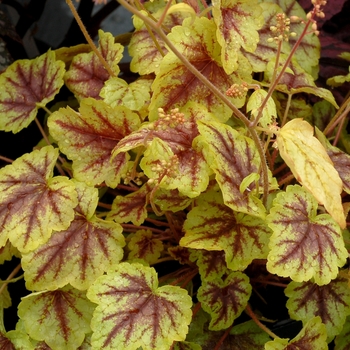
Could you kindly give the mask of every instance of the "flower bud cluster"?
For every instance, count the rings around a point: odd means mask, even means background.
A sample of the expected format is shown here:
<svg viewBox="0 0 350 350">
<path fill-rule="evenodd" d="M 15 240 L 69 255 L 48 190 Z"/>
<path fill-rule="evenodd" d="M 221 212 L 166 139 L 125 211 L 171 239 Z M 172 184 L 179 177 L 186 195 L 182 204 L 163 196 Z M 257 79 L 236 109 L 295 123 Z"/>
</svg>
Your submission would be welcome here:
<svg viewBox="0 0 350 350">
<path fill-rule="evenodd" d="M 230 97 L 237 98 L 244 98 L 248 90 L 248 84 L 245 82 L 241 83 L 243 84 L 234 84 L 226 91 L 226 95 Z"/>
<path fill-rule="evenodd" d="M 283 41 L 289 41 L 289 37 L 292 36 L 292 37 L 296 36 L 296 32 L 290 32 L 290 27 L 291 19 L 287 17 L 284 13 L 278 13 L 276 16 L 276 22 L 277 22 L 275 26 L 270 26 L 270 28 L 271 32 L 276 36 L 270 38 L 266 41 L 271 42 L 275 42 L 277 43 Z"/>
<path fill-rule="evenodd" d="M 319 31 L 317 29 L 317 24 L 315 20 L 313 19 L 314 17 L 315 16 L 319 18 L 324 18 L 325 16 L 325 14 L 322 7 L 326 5 L 328 1 L 324 0 L 312 0 L 312 4 L 314 5 L 314 9 L 310 12 L 307 15 L 307 19 L 312 21 L 312 32 L 313 30 L 314 34 L 319 35 Z"/>
<path fill-rule="evenodd" d="M 157 164 L 153 165 L 151 168 L 152 172 L 156 173 L 159 176 L 157 177 L 162 179 L 165 175 L 171 178 L 175 177 L 178 173 L 179 161 L 177 155 L 172 155 L 168 161 L 164 160 L 159 160 Z M 153 183 L 156 179 L 152 178 L 148 180 L 149 183 Z M 170 178 L 169 181 L 171 181 Z"/>
<path fill-rule="evenodd" d="M 162 108 L 158 108 L 158 114 L 159 118 L 154 124 L 154 129 L 157 130 L 165 130 L 169 128 L 169 127 L 173 128 L 180 124 L 184 124 L 186 120 L 183 113 L 180 113 L 178 108 L 175 108 L 171 110 L 169 114 L 166 114 Z"/>
</svg>

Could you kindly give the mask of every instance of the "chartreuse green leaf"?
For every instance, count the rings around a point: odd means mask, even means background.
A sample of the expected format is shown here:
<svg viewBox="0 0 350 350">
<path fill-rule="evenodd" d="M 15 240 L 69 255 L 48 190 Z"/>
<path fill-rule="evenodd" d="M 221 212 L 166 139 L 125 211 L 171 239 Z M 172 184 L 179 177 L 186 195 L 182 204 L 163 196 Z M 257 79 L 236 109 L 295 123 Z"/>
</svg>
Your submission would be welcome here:
<svg viewBox="0 0 350 350">
<path fill-rule="evenodd" d="M 53 350 L 60 350 L 64 349 L 71 350 L 77 349 L 82 343 L 87 333 L 91 332 L 90 323 L 94 306 L 86 297 L 85 293 L 77 290 L 69 286 L 67 286 L 62 289 L 51 291 L 33 293 L 23 298 L 18 307 L 18 315 L 24 323 L 27 332 L 33 340 L 44 341 Z"/>
<path fill-rule="evenodd" d="M 176 212 L 186 209 L 192 202 L 192 199 L 185 195 L 182 195 L 177 189 L 171 190 L 167 190 L 162 188 L 158 188 L 155 192 L 152 200 L 155 205 L 163 212 L 169 211 Z"/>
<path fill-rule="evenodd" d="M 127 168 L 128 154 L 122 153 L 112 159 L 112 152 L 120 140 L 138 128 L 140 124 L 139 116 L 124 106 L 109 107 L 105 102 L 89 98 L 82 101 L 78 113 L 69 107 L 65 108 L 61 108 L 49 117 L 48 122 L 50 133 L 57 142 L 61 151 L 67 155 L 73 162 L 72 168 L 76 179 L 85 182 L 89 185 L 101 184 L 104 180 L 109 187 L 115 187 L 120 183 L 120 178 Z"/>
<path fill-rule="evenodd" d="M 9 350 L 34 350 L 34 347 L 31 342 L 28 335 L 24 332 L 22 332 L 17 330 L 13 330 L 3 334 L 3 333 L 0 332 L 0 349 Z"/>
<path fill-rule="evenodd" d="M 324 205 L 327 211 L 343 229 L 346 225 L 345 218 L 340 195 L 342 191 L 343 185 L 342 181 L 324 147 L 317 138 L 313 136 L 313 127 L 308 123 L 298 118 L 290 121 L 281 128 L 277 135 L 277 143 L 281 156 L 291 170 L 296 179 L 309 191 L 313 194 L 320 204 Z"/>
<path fill-rule="evenodd" d="M 130 260 L 137 259 L 141 259 L 145 261 L 149 264 L 153 264 L 157 261 L 161 254 L 164 249 L 162 241 L 153 237 L 151 230 L 137 230 L 132 236 L 129 242 L 128 247 L 129 251 L 128 258 Z"/>
<path fill-rule="evenodd" d="M 192 314 L 191 308 L 192 304 L 191 298 L 184 289 L 176 286 L 166 286 L 158 287 L 157 273 L 154 269 L 137 263 L 133 264 L 121 263 L 105 275 L 98 278 L 89 289 L 87 295 L 89 299 L 98 305 L 94 312 L 91 327 L 93 331 L 92 344 L 92 349 L 106 349 L 135 350 L 140 347 L 144 350 L 168 349 L 174 340 L 179 341 L 185 340 Z"/>
<path fill-rule="evenodd" d="M 334 165 L 334 167 L 337 171 L 343 183 L 343 190 L 350 194 L 350 155 L 344 152 L 338 148 L 334 146 L 332 146 L 328 140 L 320 130 L 316 128 L 316 135 L 319 140 L 326 149 L 327 153 Z"/>
<path fill-rule="evenodd" d="M 254 91 L 250 97 L 247 103 L 247 112 L 251 111 L 252 116 L 255 120 L 259 112 L 259 109 L 265 99 L 267 95 L 266 91 L 262 89 L 257 89 L 259 90 Z M 276 106 L 274 100 L 270 97 L 264 107 L 262 111 L 262 115 L 260 119 L 259 118 L 259 123 L 262 127 L 266 128 L 270 124 L 272 123 L 277 116 Z"/>
<path fill-rule="evenodd" d="M 9 240 L 7 240 L 6 244 L 2 247 L 0 249 L 0 264 L 2 264 L 6 261 L 9 261 L 15 256 L 20 258 L 21 256 L 17 248 L 16 248 L 11 244 Z"/>
<path fill-rule="evenodd" d="M 74 184 L 68 178 L 61 176 L 52 177 L 55 164 L 58 157 L 58 150 L 48 145 L 40 150 L 36 150 L 17 159 L 11 164 L 0 169 L 0 224 L 2 228 L 0 235 L 0 246 L 5 246 L 7 239 L 22 253 L 31 251 L 47 241 L 53 230 L 62 230 L 67 228 L 74 217 L 74 207 L 78 204 L 77 195 Z"/>
<path fill-rule="evenodd" d="M 64 83 L 63 78 L 65 71 L 63 62 L 55 60 L 55 53 L 49 50 L 48 52 L 32 60 L 18 60 L 8 67 L 5 72 L 0 75 L 0 84 L 1 88 L 0 97 L 0 130 L 9 131 L 16 133 L 26 127 L 35 119 L 38 109 L 45 106 L 48 102 L 52 101 Z"/>
<path fill-rule="evenodd" d="M 232 270 L 244 270 L 251 263 L 253 259 L 266 258 L 268 249 L 268 243 L 270 231 L 263 219 L 240 213 L 235 212 L 223 203 L 221 193 L 211 192 L 212 191 L 200 196 L 196 201 L 198 203 L 188 214 L 183 228 L 185 232 L 185 236 L 180 241 L 180 245 L 190 248 L 199 249 L 204 249 L 209 251 L 222 250 L 225 252 L 225 258 L 228 268 Z"/>
<path fill-rule="evenodd" d="M 203 151 L 207 162 L 216 174 L 216 179 L 222 191 L 225 204 L 236 211 L 246 213 L 254 216 L 261 217 L 265 217 L 265 209 L 261 201 L 257 196 L 255 182 L 252 182 L 245 192 L 241 193 L 240 186 L 243 180 L 249 175 L 253 173 L 260 173 L 260 158 L 253 140 L 243 135 L 229 126 L 218 122 L 210 122 L 198 121 L 198 127 L 199 131 L 202 136 L 201 140 L 204 144 Z M 277 184 L 275 179 L 271 179 L 271 174 L 270 177 L 271 187 L 277 188 Z"/>
<path fill-rule="evenodd" d="M 318 204 L 314 197 L 307 191 L 299 186 L 294 186 L 288 186 L 286 192 L 279 193 L 274 200 L 272 209 L 266 219 L 273 233 L 270 239 L 270 251 L 268 257 L 267 268 L 271 273 L 275 273 L 284 277 L 289 277 L 297 282 L 309 281 L 312 277 L 318 285 L 324 285 L 328 283 L 338 275 L 338 268 L 344 265 L 348 256 L 347 250 L 345 248 L 341 230 L 336 222 L 327 214 L 317 215 Z"/>
<path fill-rule="evenodd" d="M 201 303 L 203 309 L 211 315 L 211 321 L 209 327 L 210 330 L 218 331 L 219 330 L 225 329 L 232 325 L 233 321 L 239 316 L 246 306 L 251 293 L 252 288 L 249 282 L 249 278 L 244 274 L 240 272 L 232 272 L 223 279 L 219 278 L 209 281 L 203 280 L 197 294 L 198 299 Z"/>
<path fill-rule="evenodd" d="M 216 33 L 217 39 L 222 48 L 221 57 L 222 63 L 225 70 L 226 74 L 230 74 L 238 68 L 238 55 L 240 55 L 240 48 L 242 47 L 249 52 L 254 52 L 259 41 L 259 35 L 257 30 L 260 29 L 263 24 L 262 10 L 258 3 L 258 0 L 236 0 L 232 1 L 228 0 L 213 0 L 213 15 L 217 28 Z"/>
<path fill-rule="evenodd" d="M 78 194 L 79 203 L 75 210 L 75 218 L 67 229 L 54 233 L 47 242 L 28 254 L 23 254 L 22 261 L 22 266 L 25 272 L 26 287 L 31 290 L 52 290 L 63 287 L 69 283 L 74 287 L 80 290 L 86 290 L 94 280 L 123 258 L 123 249 L 125 242 L 122 232 L 122 228 L 119 224 L 97 218 L 94 213 L 98 202 L 98 190 L 83 183 L 76 182 L 76 187 Z"/>
<path fill-rule="evenodd" d="M 326 340 L 327 338 L 327 334 L 325 326 L 321 321 L 320 317 L 314 317 L 307 322 L 304 327 L 295 338 L 290 341 L 290 342 L 286 339 L 277 338 L 265 344 L 265 350 L 292 350 L 297 349 L 320 350 L 328 350 L 328 345 Z"/>
<path fill-rule="evenodd" d="M 289 298 L 286 304 L 292 319 L 301 320 L 304 325 L 314 316 L 319 316 L 326 327 L 328 339 L 329 343 L 335 336 L 340 333 L 346 320 L 346 317 L 350 315 L 350 291 L 347 278 L 339 277 L 327 284 L 328 285 L 318 286 L 311 282 L 302 282 L 304 283 L 291 282 L 285 290 L 285 294 Z"/>
<path fill-rule="evenodd" d="M 335 350 L 348 350 L 350 342 L 350 316 L 348 316 L 342 330 L 340 334 L 335 337 Z"/>
<path fill-rule="evenodd" d="M 100 61 L 96 54 L 93 51 L 88 53 L 83 53 L 76 55 L 73 59 L 69 69 L 64 76 L 66 86 L 73 92 L 76 98 L 80 100 L 84 98 L 91 97 L 96 99 L 100 99 L 99 94 L 105 83 L 110 77 L 108 72 Z M 115 43 L 115 37 L 110 33 L 106 33 L 99 29 L 99 45 L 98 49 L 103 57 L 114 73 L 116 77 L 120 70 L 118 64 L 122 57 L 124 48 L 120 43 Z"/>
<path fill-rule="evenodd" d="M 221 49 L 219 44 L 215 35 L 216 27 L 214 21 L 203 17 L 197 18 L 187 18 L 183 21 L 182 25 L 174 27 L 168 37 L 182 54 L 210 81 L 220 90 L 224 93 L 234 84 L 240 84 L 244 81 L 250 83 L 252 79 L 250 65 L 248 61 L 243 55 L 239 55 L 238 62 L 238 69 L 230 75 L 226 74 L 222 66 L 221 59 Z M 153 93 L 149 109 L 150 113 L 149 117 L 151 121 L 157 119 L 157 109 L 162 107 L 166 113 L 177 106 L 179 108 L 185 105 L 189 101 L 197 102 L 205 109 L 215 114 L 220 120 L 225 122 L 231 117 L 232 113 L 231 109 L 219 99 L 213 95 L 212 91 L 199 81 L 183 64 L 174 53 L 170 52 L 161 61 L 159 72 L 156 77 L 152 86 Z M 240 97 L 231 99 L 234 104 L 239 107 L 243 106 L 245 102 L 245 93 Z"/>
</svg>

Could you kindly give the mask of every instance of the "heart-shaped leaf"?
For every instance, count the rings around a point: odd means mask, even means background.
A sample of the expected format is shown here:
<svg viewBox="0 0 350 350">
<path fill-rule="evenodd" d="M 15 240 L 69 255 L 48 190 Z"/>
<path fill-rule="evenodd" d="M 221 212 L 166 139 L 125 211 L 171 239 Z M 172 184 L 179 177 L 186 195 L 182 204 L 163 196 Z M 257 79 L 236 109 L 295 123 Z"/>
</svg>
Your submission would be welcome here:
<svg viewBox="0 0 350 350">
<path fill-rule="evenodd" d="M 87 289 L 95 279 L 104 273 L 113 265 L 119 262 L 123 256 L 123 247 L 125 243 L 121 226 L 113 222 L 101 220 L 94 215 L 98 200 L 98 190 L 81 183 L 75 183 L 78 194 L 79 204 L 75 209 L 75 217 L 68 229 L 54 233 L 48 241 L 37 249 L 27 254 L 23 254 L 22 265 L 25 272 L 26 287 L 31 290 L 52 290 L 63 287 L 69 283 L 74 287 L 80 290 Z"/>
<path fill-rule="evenodd" d="M 5 72 L 0 75 L 0 84 L 1 88 L 0 97 L 0 130 L 9 131 L 16 133 L 26 127 L 35 119 L 38 109 L 45 106 L 48 102 L 52 101 L 64 83 L 63 78 L 65 72 L 64 63 L 60 61 L 56 61 L 54 52 L 49 50 L 48 52 L 32 60 L 18 60 L 8 67 Z"/>
<path fill-rule="evenodd" d="M 21 252 L 29 252 L 47 241 L 53 230 L 62 230 L 67 228 L 74 217 L 74 208 L 78 203 L 76 190 L 74 185 L 68 178 L 61 176 L 52 177 L 55 164 L 58 157 L 58 150 L 48 145 L 40 150 L 34 151 L 19 158 L 11 164 L 0 169 L 0 224 L 2 228 L 0 236 L 0 246 L 5 246 L 7 239 Z"/>
<path fill-rule="evenodd" d="M 23 298 L 18 307 L 18 315 L 24 323 L 26 331 L 31 338 L 40 341 L 44 341 L 52 350 L 75 349 L 81 345 L 87 333 L 91 332 L 90 323 L 94 306 L 86 297 L 85 293 L 79 291 L 73 288 L 67 286 L 62 289 L 31 294 Z"/>
<path fill-rule="evenodd" d="M 318 204 L 314 197 L 308 192 L 299 186 L 287 186 L 287 191 L 279 193 L 274 200 L 272 208 L 266 219 L 273 233 L 270 239 L 270 251 L 268 257 L 267 267 L 270 272 L 285 277 L 289 277 L 298 282 L 307 281 L 313 278 L 317 284 L 322 285 L 327 284 L 338 275 L 338 268 L 344 265 L 348 255 L 339 226 L 328 214 L 317 215 Z"/>
<path fill-rule="evenodd" d="M 175 286 L 165 286 L 159 287 L 156 273 L 154 269 L 140 264 L 121 263 L 111 270 L 104 276 L 99 277 L 89 289 L 87 294 L 89 299 L 98 304 L 93 316 L 91 326 L 93 331 L 92 340 L 92 347 L 98 349 L 106 349 L 135 350 L 141 347 L 149 350 L 168 349 L 174 340 L 181 341 L 185 339 L 192 316 L 191 308 L 192 300 L 185 290 Z"/>
</svg>

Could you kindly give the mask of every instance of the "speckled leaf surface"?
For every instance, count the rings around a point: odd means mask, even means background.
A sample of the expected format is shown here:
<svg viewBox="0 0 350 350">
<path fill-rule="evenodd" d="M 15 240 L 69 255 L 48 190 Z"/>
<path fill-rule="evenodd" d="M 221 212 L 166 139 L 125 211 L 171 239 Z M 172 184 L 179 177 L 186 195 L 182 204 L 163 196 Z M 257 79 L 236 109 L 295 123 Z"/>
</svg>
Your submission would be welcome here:
<svg viewBox="0 0 350 350">
<path fill-rule="evenodd" d="M 97 218 L 94 213 L 98 202 L 98 192 L 96 188 L 88 187 L 83 183 L 76 183 L 79 203 L 75 210 L 75 218 L 67 229 L 59 232 L 55 232 L 48 241 L 37 249 L 27 254 L 23 254 L 22 265 L 25 272 L 26 287 L 31 290 L 52 290 L 63 287 L 69 283 L 74 287 L 80 290 L 86 290 L 96 278 L 100 276 L 114 264 L 118 263 L 123 257 L 124 238 L 122 234 L 122 228 L 119 224 Z"/>
<path fill-rule="evenodd" d="M 58 155 L 58 150 L 48 146 L 24 155 L 0 170 L 0 190 L 1 194 L 0 203 L 0 223 L 2 228 L 0 236 L 0 246 L 5 246 L 7 239 L 21 252 L 27 252 L 34 249 L 48 240 L 53 230 L 59 230 L 66 229 L 74 217 L 74 208 L 78 202 L 74 184 L 68 178 L 61 176 L 52 177 L 54 168 Z"/>
<path fill-rule="evenodd" d="M 81 345 L 87 333 L 91 332 L 90 326 L 90 322 L 94 308 L 94 305 L 86 297 L 85 293 L 67 286 L 62 289 L 31 294 L 23 298 L 18 307 L 18 315 L 24 323 L 27 332 L 33 340 L 44 341 L 53 350 L 60 350 L 64 349 L 71 350 L 75 349 Z"/>
<path fill-rule="evenodd" d="M 257 0 L 236 0 L 232 1 L 228 0 L 213 0 L 213 14 L 214 20 L 217 26 L 216 36 L 218 41 L 222 48 L 221 57 L 222 63 L 226 73 L 230 74 L 238 68 L 238 57 L 241 47 L 248 52 L 254 52 L 257 46 L 259 39 L 258 31 L 263 24 L 262 9 L 259 5 Z"/>
<path fill-rule="evenodd" d="M 338 277 L 327 285 L 319 286 L 311 282 L 302 282 L 304 283 L 291 282 L 285 290 L 285 294 L 289 298 L 286 304 L 292 319 L 301 320 L 304 324 L 314 316 L 319 316 L 326 327 L 328 339 L 328 342 L 332 340 L 334 336 L 340 333 L 345 322 L 346 317 L 350 315 L 350 292 L 347 279 L 343 277 Z"/>
<path fill-rule="evenodd" d="M 40 107 L 45 106 L 48 102 L 52 101 L 64 83 L 63 78 L 65 72 L 64 63 L 55 59 L 55 54 L 52 50 L 32 60 L 18 60 L 8 67 L 5 72 L 0 75 L 0 84 L 1 88 L 0 97 L 0 130 L 9 131 L 16 133 L 29 125 L 35 118 Z"/>
<path fill-rule="evenodd" d="M 200 18 L 196 18 L 193 23 L 191 18 L 185 19 L 182 26 L 176 26 L 168 36 L 171 41 L 176 45 L 178 50 L 210 81 L 219 89 L 224 93 L 235 83 L 239 84 L 243 81 L 247 82 L 251 82 L 251 72 L 248 60 L 242 55 L 239 56 L 238 69 L 230 75 L 226 74 L 221 63 L 221 49 L 215 35 L 215 23 L 204 17 Z M 172 108 L 184 106 L 189 101 L 198 102 L 210 112 L 214 113 L 221 120 L 225 121 L 231 116 L 232 111 L 220 100 L 185 67 L 173 53 L 168 53 L 163 59 L 160 65 L 160 69 L 152 86 L 153 94 L 149 108 L 150 112 L 150 120 L 155 120 L 156 116 L 157 108 L 161 107 L 167 112 Z M 238 108 L 244 104 L 245 96 L 231 100 Z"/>
<path fill-rule="evenodd" d="M 93 185 L 100 184 L 105 181 L 107 185 L 114 188 L 119 182 L 121 176 L 127 168 L 128 154 L 122 153 L 112 159 L 112 152 L 120 140 L 138 128 L 140 123 L 139 117 L 129 109 L 123 106 L 111 107 L 104 102 L 89 98 L 82 101 L 80 105 L 79 112 L 73 111 L 70 107 L 62 108 L 55 112 L 49 117 L 48 122 L 50 133 L 57 141 L 61 151 L 67 155 L 73 162 L 72 168 L 76 179 L 85 182 L 89 185 Z"/>
<path fill-rule="evenodd" d="M 198 205 L 191 210 L 188 214 L 184 226 L 185 235 L 180 241 L 180 245 L 196 249 L 204 249 L 209 251 L 222 250 L 225 252 L 225 258 L 228 268 L 235 270 L 243 270 L 250 264 L 253 259 L 266 258 L 268 249 L 268 243 L 270 232 L 264 220 L 244 214 L 235 212 L 227 206 L 223 204 L 221 194 L 217 193 L 209 192 L 205 195 L 202 195 L 197 201 Z"/>
<path fill-rule="evenodd" d="M 202 281 L 202 284 L 198 291 L 197 295 L 198 299 L 201 303 L 203 309 L 211 315 L 211 321 L 209 327 L 210 330 L 218 331 L 219 330 L 225 329 L 232 325 L 233 321 L 239 316 L 246 306 L 251 293 L 251 286 L 249 283 L 249 278 L 244 274 L 240 272 L 232 272 L 223 279 L 219 278 L 209 281 Z"/>
<path fill-rule="evenodd" d="M 192 314 L 191 310 L 192 300 L 185 290 L 175 286 L 166 286 L 158 287 L 157 275 L 154 269 L 138 264 L 121 263 L 105 275 L 98 278 L 88 291 L 88 298 L 98 304 L 93 316 L 91 326 L 93 331 L 92 340 L 92 349 L 106 349 L 135 350 L 142 346 L 143 350 L 151 350 L 166 349 L 170 347 L 174 340 L 181 341 L 185 340 Z"/>
<path fill-rule="evenodd" d="M 66 86 L 73 92 L 77 99 L 81 100 L 82 98 L 92 97 L 96 99 L 100 99 L 99 94 L 104 85 L 104 83 L 111 77 L 100 61 L 96 54 L 93 51 L 88 53 L 83 53 L 76 55 L 73 59 L 69 69 L 64 76 Z M 99 29 L 99 45 L 98 49 L 103 57 L 109 65 L 114 74 L 117 76 L 120 70 L 118 64 L 122 57 L 124 48 L 121 44 L 115 42 L 114 36 L 110 33 L 106 33 Z"/>
<path fill-rule="evenodd" d="M 313 278 L 317 284 L 322 285 L 327 284 L 338 275 L 338 267 L 343 266 L 348 255 L 339 226 L 328 214 L 317 215 L 317 210 L 318 206 L 317 202 L 311 194 L 299 186 L 288 186 L 286 192 L 279 193 L 273 202 L 273 206 L 267 218 L 268 223 L 273 232 L 269 242 L 270 251 L 268 257 L 267 268 L 271 273 L 275 273 L 284 277 L 289 277 L 298 282 L 307 281 Z"/>
</svg>

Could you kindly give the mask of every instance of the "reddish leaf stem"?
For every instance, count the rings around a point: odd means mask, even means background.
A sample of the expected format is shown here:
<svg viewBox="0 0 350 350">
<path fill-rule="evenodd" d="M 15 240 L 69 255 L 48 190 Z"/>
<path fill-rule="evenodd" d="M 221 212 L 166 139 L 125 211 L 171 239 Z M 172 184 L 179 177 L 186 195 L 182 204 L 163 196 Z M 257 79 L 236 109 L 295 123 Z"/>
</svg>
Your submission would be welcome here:
<svg viewBox="0 0 350 350">
<path fill-rule="evenodd" d="M 161 234 L 164 234 L 164 232 L 165 231 L 154 228 L 146 226 L 136 226 L 132 224 L 121 224 L 121 225 L 125 230 L 127 232 L 135 232 L 133 231 L 143 229 L 147 230 L 151 230 L 153 232 Z"/>
<path fill-rule="evenodd" d="M 13 160 L 4 156 L 1 156 L 0 154 L 0 159 L 8 163 L 12 163 L 13 161 Z"/>
<path fill-rule="evenodd" d="M 215 350 L 219 350 L 224 341 L 229 334 L 229 333 L 231 330 L 233 326 L 233 325 L 231 326 L 227 329 L 226 330 L 222 336 L 217 343 L 214 349 Z"/>
<path fill-rule="evenodd" d="M 198 313 L 201 308 L 201 304 L 199 301 L 194 307 L 192 310 L 192 317 L 194 318 L 197 313 Z"/>
<path fill-rule="evenodd" d="M 4 282 L 0 287 L 0 295 L 1 295 L 5 288 L 13 277 L 16 275 L 21 268 L 21 263 L 17 265 L 7 278 Z"/>
</svg>

